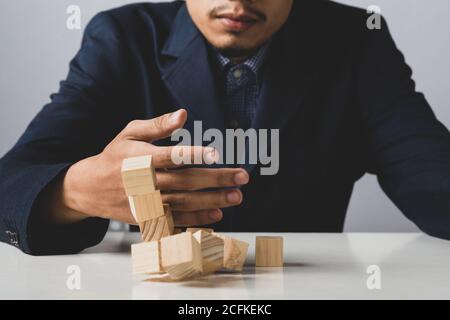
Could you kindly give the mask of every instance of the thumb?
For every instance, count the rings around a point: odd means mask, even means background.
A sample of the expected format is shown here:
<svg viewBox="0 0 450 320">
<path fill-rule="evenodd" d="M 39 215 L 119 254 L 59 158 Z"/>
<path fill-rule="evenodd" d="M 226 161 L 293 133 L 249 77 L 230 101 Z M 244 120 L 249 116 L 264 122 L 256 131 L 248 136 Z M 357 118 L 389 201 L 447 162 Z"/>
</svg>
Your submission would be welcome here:
<svg viewBox="0 0 450 320">
<path fill-rule="evenodd" d="M 174 131 L 183 127 L 187 119 L 187 112 L 185 109 L 181 109 L 175 112 L 163 115 L 159 117 L 147 120 L 134 120 L 130 122 L 124 130 L 123 133 L 126 137 L 136 140 L 142 141 L 151 142 L 169 137 Z"/>
</svg>

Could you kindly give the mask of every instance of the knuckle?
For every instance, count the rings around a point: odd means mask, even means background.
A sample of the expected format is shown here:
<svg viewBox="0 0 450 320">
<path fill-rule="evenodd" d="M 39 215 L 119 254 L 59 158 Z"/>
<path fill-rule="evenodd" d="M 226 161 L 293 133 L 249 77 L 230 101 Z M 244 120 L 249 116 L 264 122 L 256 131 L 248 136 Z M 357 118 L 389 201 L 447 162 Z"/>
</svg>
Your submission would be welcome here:
<svg viewBox="0 0 450 320">
<path fill-rule="evenodd" d="M 163 129 L 164 128 L 163 117 L 158 117 L 153 120 L 153 122 L 154 128 L 159 131 Z"/>
<path fill-rule="evenodd" d="M 180 170 L 178 177 L 178 183 L 180 187 L 184 190 L 190 191 L 194 191 L 197 190 L 196 184 L 195 182 L 196 180 L 191 171 L 187 170 Z"/>
<path fill-rule="evenodd" d="M 189 201 L 188 202 L 188 197 L 186 194 L 182 193 L 178 194 L 174 194 L 171 196 L 169 196 L 169 202 L 173 207 L 180 208 L 186 207 Z"/>
<path fill-rule="evenodd" d="M 154 164 L 156 168 L 163 168 L 167 167 L 168 162 L 167 157 L 167 153 L 163 150 L 161 150 L 161 149 L 157 147 L 153 149 L 153 153 L 152 153 L 154 157 Z"/>
<path fill-rule="evenodd" d="M 199 222 L 197 222 L 197 218 L 195 213 L 188 213 L 176 212 L 178 213 L 174 213 L 174 216 L 175 224 L 179 226 L 188 226 L 195 225 Z"/>
<path fill-rule="evenodd" d="M 185 224 L 185 215 L 179 212 L 173 212 L 173 216 L 175 224 L 179 226 L 181 225 L 181 226 Z"/>
<path fill-rule="evenodd" d="M 178 183 L 179 188 L 182 190 L 190 191 L 194 191 L 196 190 L 195 186 L 184 179 L 180 179 Z"/>
<path fill-rule="evenodd" d="M 164 152 L 163 151 L 163 156 L 164 160 L 167 165 L 171 164 L 173 162 L 172 159 L 173 155 L 172 154 L 172 149 L 170 148 L 166 148 Z"/>
<path fill-rule="evenodd" d="M 218 191 L 214 198 L 214 206 L 218 207 L 222 207 L 227 205 L 228 201 L 227 200 L 227 192 L 225 191 Z"/>
<path fill-rule="evenodd" d="M 127 124 L 126 129 L 132 129 L 136 127 L 140 124 L 140 120 L 133 120 L 131 121 Z"/>
<path fill-rule="evenodd" d="M 214 181 L 215 185 L 222 186 L 224 186 L 228 184 L 228 179 L 229 181 L 228 174 L 225 172 L 217 172 L 214 176 Z"/>
<path fill-rule="evenodd" d="M 128 144 L 126 148 L 126 152 L 131 156 L 137 156 L 147 154 L 151 154 L 151 150 L 147 148 L 145 144 L 142 144 L 138 142 L 134 142 L 133 140 L 133 142 Z"/>
</svg>

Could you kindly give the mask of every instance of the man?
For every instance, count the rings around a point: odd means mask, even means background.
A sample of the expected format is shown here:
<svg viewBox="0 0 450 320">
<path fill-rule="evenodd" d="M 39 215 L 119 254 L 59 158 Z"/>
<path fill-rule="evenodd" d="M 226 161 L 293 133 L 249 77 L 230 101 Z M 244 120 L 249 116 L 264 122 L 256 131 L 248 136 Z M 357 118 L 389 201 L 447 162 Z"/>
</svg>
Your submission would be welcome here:
<svg viewBox="0 0 450 320">
<path fill-rule="evenodd" d="M 366 25 L 367 15 L 364 11 L 327 1 L 313 0 L 189 0 L 162 4 L 135 4 L 98 14 L 87 26 L 81 49 L 71 63 L 69 75 L 51 101 L 35 118 L 17 144 L 0 162 L 0 235 L 2 241 L 10 243 L 31 254 L 57 254 L 78 252 L 101 241 L 107 229 L 109 219 L 134 223 L 120 178 L 120 165 L 124 158 L 148 154 L 154 155 L 158 183 L 166 203 L 171 203 L 178 226 L 214 224 L 217 230 L 250 231 L 341 232 L 353 184 L 366 172 L 376 174 L 384 191 L 409 219 L 430 235 L 450 240 L 450 136 L 446 128 L 436 119 L 422 94 L 416 92 L 410 69 L 395 45 L 383 20 L 380 30 L 369 30 Z M 188 167 L 174 169 L 168 137 L 177 129 L 183 127 L 192 132 L 195 120 L 201 120 L 204 130 L 214 128 L 223 131 L 227 128 L 280 129 L 280 166 L 277 175 L 260 175 L 254 166 Z M 191 156 L 204 155 L 206 159 L 217 159 L 216 151 L 199 146 L 185 150 Z"/>
</svg>

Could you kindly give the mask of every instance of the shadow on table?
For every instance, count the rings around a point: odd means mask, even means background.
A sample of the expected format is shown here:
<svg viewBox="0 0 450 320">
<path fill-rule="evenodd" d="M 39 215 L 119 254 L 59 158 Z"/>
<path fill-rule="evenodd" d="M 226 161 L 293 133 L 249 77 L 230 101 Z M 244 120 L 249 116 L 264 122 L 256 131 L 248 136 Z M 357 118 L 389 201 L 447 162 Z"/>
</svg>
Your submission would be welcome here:
<svg viewBox="0 0 450 320">
<path fill-rule="evenodd" d="M 249 265 L 246 266 L 242 272 L 237 273 L 222 271 L 211 275 L 182 282 L 181 283 L 184 287 L 199 288 L 232 287 L 230 286 L 236 287 L 243 286 L 245 283 L 254 282 L 256 278 L 262 276 L 281 279 L 283 279 L 283 274 L 293 268 L 305 268 L 312 267 L 312 265 L 304 263 L 294 263 L 287 263 L 282 267 L 256 267 Z"/>
</svg>

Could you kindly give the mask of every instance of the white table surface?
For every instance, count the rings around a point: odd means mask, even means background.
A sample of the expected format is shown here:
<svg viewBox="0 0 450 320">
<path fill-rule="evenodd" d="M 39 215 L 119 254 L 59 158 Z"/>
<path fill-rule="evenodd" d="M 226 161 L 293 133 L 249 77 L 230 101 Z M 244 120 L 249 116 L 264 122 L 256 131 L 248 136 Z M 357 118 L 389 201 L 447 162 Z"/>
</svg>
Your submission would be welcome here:
<svg viewBox="0 0 450 320">
<path fill-rule="evenodd" d="M 113 232 L 108 234 L 100 245 L 77 255 L 42 257 L 29 256 L 6 244 L 0 244 L 0 299 L 277 299 L 381 299 L 450 298 L 450 242 L 432 238 L 422 234 L 283 234 L 285 241 L 285 268 L 254 268 L 254 248 L 255 234 L 229 234 L 232 236 L 249 242 L 251 247 L 243 274 L 222 273 L 195 280 L 173 283 L 148 281 L 148 276 L 133 276 L 131 270 L 130 244 L 139 241 L 139 234 Z M 368 290 L 366 282 L 369 276 L 366 272 L 369 265 L 379 265 L 381 272 L 381 290 Z M 81 290 L 69 290 L 66 283 L 69 276 L 66 269 L 72 265 L 80 266 Z"/>
</svg>

